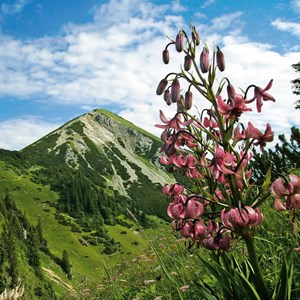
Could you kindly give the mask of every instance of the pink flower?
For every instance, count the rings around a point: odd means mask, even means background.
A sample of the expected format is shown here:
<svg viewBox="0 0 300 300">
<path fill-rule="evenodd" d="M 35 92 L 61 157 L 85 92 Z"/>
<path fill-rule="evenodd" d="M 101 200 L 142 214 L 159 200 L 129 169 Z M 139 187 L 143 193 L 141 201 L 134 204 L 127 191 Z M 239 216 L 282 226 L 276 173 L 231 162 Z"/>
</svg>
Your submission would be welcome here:
<svg viewBox="0 0 300 300">
<path fill-rule="evenodd" d="M 185 218 L 185 205 L 186 199 L 187 197 L 183 195 L 184 196 L 180 195 L 181 196 L 176 196 L 174 197 L 174 201 L 170 203 L 167 209 L 167 213 L 169 216 L 171 218 L 176 220 Z"/>
<path fill-rule="evenodd" d="M 193 199 L 188 200 L 186 205 L 185 218 L 194 219 L 196 219 L 203 215 L 204 211 L 204 207 L 202 203 L 192 198 Z"/>
<path fill-rule="evenodd" d="M 170 184 L 170 186 L 166 185 L 163 188 L 163 192 L 165 195 L 172 196 L 181 195 L 184 191 L 185 187 L 177 183 L 173 184 Z"/>
<path fill-rule="evenodd" d="M 235 229 L 241 227 L 245 227 L 247 226 L 252 227 L 257 225 L 263 222 L 264 218 L 262 213 L 261 213 L 259 208 L 254 209 L 250 206 L 246 206 L 245 208 L 240 209 L 236 207 L 231 209 L 230 210 L 226 212 L 225 208 L 221 212 L 221 219 L 224 226 L 230 229 Z"/>
<path fill-rule="evenodd" d="M 255 145 L 259 145 L 260 147 L 261 152 L 264 152 L 264 147 L 265 147 L 267 142 L 272 142 L 274 138 L 274 133 L 271 129 L 271 127 L 269 123 L 267 123 L 266 128 L 264 133 L 263 133 L 258 129 L 254 127 L 250 121 L 249 120 L 247 130 L 250 137 L 257 140 L 254 144 Z"/>
<path fill-rule="evenodd" d="M 179 133 L 178 134 L 176 144 L 177 147 L 180 148 L 178 147 L 188 146 L 189 148 L 193 148 L 198 146 L 198 144 L 195 140 L 194 136 L 189 133 L 190 132 L 183 131 Z"/>
<path fill-rule="evenodd" d="M 160 110 L 160 118 L 163 123 L 165 123 L 165 125 L 158 124 L 154 125 L 159 128 L 168 129 L 174 129 L 176 132 L 182 129 L 183 126 L 191 125 L 190 124 L 194 121 L 191 119 L 187 121 L 182 121 L 182 117 L 181 114 L 178 113 L 174 118 L 170 119 L 170 120 L 165 117 L 164 113 Z"/>
<path fill-rule="evenodd" d="M 219 112 L 227 118 L 228 117 L 233 120 L 237 121 L 243 112 L 250 111 L 253 109 L 249 108 L 245 105 L 245 101 L 241 94 L 235 94 L 233 99 L 231 98 L 228 99 L 229 104 L 227 104 L 223 101 L 221 96 L 217 97 L 218 104 L 218 108 Z"/>
<path fill-rule="evenodd" d="M 220 146 L 216 146 L 216 150 L 215 155 L 208 166 L 203 163 L 203 158 L 202 160 L 202 164 L 204 167 L 206 166 L 210 168 L 211 173 L 215 179 L 219 180 L 220 182 L 224 182 L 224 174 L 234 174 L 234 171 L 230 169 L 227 168 L 235 165 L 236 160 L 233 154 L 224 151 Z"/>
<path fill-rule="evenodd" d="M 265 91 L 267 91 L 272 87 L 273 81 L 274 80 L 270 80 L 267 86 L 263 89 L 257 86 L 254 87 L 254 97 L 249 100 L 245 101 L 245 103 L 250 103 L 256 100 L 257 111 L 260 112 L 261 112 L 261 108 L 263 104 L 262 100 L 267 101 L 269 100 L 275 102 L 275 98 L 268 93 Z"/>
<path fill-rule="evenodd" d="M 276 179 L 272 184 L 270 189 L 273 196 L 275 196 L 275 201 L 274 203 L 275 209 L 280 211 L 285 210 L 300 209 L 300 178 L 294 174 L 290 174 L 289 177 L 290 181 L 288 182 L 283 183 L 281 178 Z M 283 199 L 283 202 L 280 200 Z"/>
<path fill-rule="evenodd" d="M 213 250 L 220 250 L 229 251 L 231 239 L 231 237 L 227 235 L 216 235 L 218 236 L 213 236 L 208 238 L 203 244 L 203 245 L 206 249 Z"/>
</svg>

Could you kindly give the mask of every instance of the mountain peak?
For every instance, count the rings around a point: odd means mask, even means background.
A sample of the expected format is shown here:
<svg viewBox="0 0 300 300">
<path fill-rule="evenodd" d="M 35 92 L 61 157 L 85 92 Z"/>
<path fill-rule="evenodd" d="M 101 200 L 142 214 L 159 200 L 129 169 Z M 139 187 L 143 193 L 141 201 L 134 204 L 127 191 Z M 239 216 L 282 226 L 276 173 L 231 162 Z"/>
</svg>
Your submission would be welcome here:
<svg viewBox="0 0 300 300">
<path fill-rule="evenodd" d="M 101 109 L 97 109 L 78 117 L 72 120 L 21 151 L 24 152 L 36 163 L 46 167 L 58 165 L 66 165 L 72 169 L 79 170 L 89 178 L 93 178 L 95 184 L 117 191 L 122 195 L 129 197 L 133 197 L 137 190 L 144 189 L 144 192 L 149 189 L 155 189 L 161 191 L 162 184 L 172 181 L 172 178 L 160 168 L 159 159 L 159 150 L 162 144 L 158 138 L 136 126 L 132 123 L 108 111 Z"/>
</svg>

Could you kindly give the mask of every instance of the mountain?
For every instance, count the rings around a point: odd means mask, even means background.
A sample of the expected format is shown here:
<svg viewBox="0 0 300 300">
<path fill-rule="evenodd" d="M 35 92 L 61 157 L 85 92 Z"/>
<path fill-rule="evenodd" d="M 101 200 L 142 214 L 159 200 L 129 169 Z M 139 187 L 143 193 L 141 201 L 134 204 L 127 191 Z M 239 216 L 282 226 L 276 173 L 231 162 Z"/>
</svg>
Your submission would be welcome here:
<svg viewBox="0 0 300 300">
<path fill-rule="evenodd" d="M 110 266 L 139 255 L 148 249 L 147 241 L 139 234 L 140 225 L 150 230 L 151 234 L 155 236 L 159 234 L 159 229 L 154 228 L 163 226 L 167 204 L 161 192 L 162 187 L 165 183 L 174 181 L 173 177 L 162 169 L 158 161 L 161 142 L 158 138 L 120 117 L 105 110 L 95 110 L 72 120 L 34 143 L 19 151 L 0 150 L 0 299 L 6 299 L 8 294 L 23 295 L 29 299 L 53 299 L 53 295 L 78 294 L 78 287 L 86 280 L 97 283 L 98 274 L 104 273 L 103 259 Z"/>
<path fill-rule="evenodd" d="M 162 206 L 161 195 L 161 188 L 164 183 L 171 182 L 172 178 L 160 167 L 158 159 L 161 142 L 158 138 L 120 117 L 105 110 L 95 110 L 71 121 L 29 146 L 20 151 L 27 156 L 29 163 L 40 165 L 47 168 L 62 165 L 66 165 L 82 174 L 96 185 L 102 188 L 109 194 L 118 194 L 136 201 L 141 209 L 150 214 L 165 216 L 165 211 Z"/>
</svg>

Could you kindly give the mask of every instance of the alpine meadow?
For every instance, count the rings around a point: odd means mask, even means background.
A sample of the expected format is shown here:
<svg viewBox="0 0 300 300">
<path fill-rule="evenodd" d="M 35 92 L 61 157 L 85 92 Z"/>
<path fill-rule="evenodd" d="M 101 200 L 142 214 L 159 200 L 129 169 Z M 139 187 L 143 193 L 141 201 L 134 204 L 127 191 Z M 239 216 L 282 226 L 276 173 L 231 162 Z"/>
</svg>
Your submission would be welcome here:
<svg viewBox="0 0 300 300">
<path fill-rule="evenodd" d="M 57 39 L 44 35 L 38 40 L 31 39 L 25 52 L 39 45 L 41 51 L 34 52 L 48 59 L 42 72 L 28 62 L 34 59 L 34 55 L 23 61 L 27 74 L 40 80 L 37 86 L 32 85 L 23 90 L 21 100 L 35 99 L 38 91 L 44 111 L 51 110 L 47 99 L 69 103 L 77 101 L 86 111 L 41 137 L 17 150 L 0 149 L 0 300 L 18 299 L 31 300 L 64 300 L 295 300 L 300 299 L 300 155 L 300 131 L 294 116 L 300 108 L 300 99 L 290 107 L 290 122 L 285 121 L 286 107 L 280 103 L 276 93 L 284 84 L 269 77 L 269 72 L 253 72 L 254 76 L 243 76 L 249 71 L 247 61 L 261 55 L 244 53 L 228 46 L 229 35 L 221 39 L 218 24 L 227 28 L 232 19 L 214 20 L 216 33 L 207 41 L 201 29 L 209 31 L 208 25 L 198 27 L 192 21 L 186 27 L 174 13 L 188 14 L 179 1 L 163 5 L 145 1 L 134 1 L 136 8 L 127 0 L 112 0 L 96 8 L 96 3 L 89 13 L 94 15 L 93 22 L 80 26 L 69 22 L 63 29 L 66 34 Z M 22 9 L 32 2 L 24 0 L 0 5 L 0 39 L 2 22 L 9 24 L 8 16 L 21 14 Z M 101 46 L 110 50 L 103 59 L 115 73 L 108 73 L 101 61 L 98 69 L 93 69 L 100 62 L 85 53 L 86 49 L 98 51 L 98 41 Z M 295 76 L 288 82 L 293 95 L 300 96 L 299 60 L 290 65 Z M 152 35 L 165 23 L 178 25 L 175 30 L 168 30 L 162 47 Z M 138 36 L 130 35 L 130 46 L 125 37 L 131 31 L 124 25 L 117 28 L 107 20 L 112 16 L 108 12 L 134 27 Z M 111 33 L 111 44 L 120 43 L 112 48 L 104 36 L 93 34 L 95 23 Z M 298 35 L 296 23 L 284 23 L 283 19 L 277 19 L 271 24 L 284 31 L 290 25 Z M 146 123 L 155 112 L 159 119 L 150 132 L 138 125 Z M 264 46 L 267 54 L 260 57 L 259 63 L 268 65 L 268 59 L 275 59 L 270 46 Z M 70 46 L 74 39 L 74 31 L 89 45 Z M 204 1 L 199 7 L 204 11 L 220 1 Z M 249 47 L 254 45 L 239 37 L 239 27 L 230 33 Z M 15 63 L 1 67 L 7 74 L 17 68 Z M 13 46 L 21 47 L 22 39 L 7 38 Z M 153 51 L 159 58 L 160 66 L 150 63 Z M 95 98 L 92 90 L 99 82 L 104 83 Z M 105 76 L 96 84 L 90 80 L 95 74 Z M 136 122 L 129 121 L 124 115 L 131 116 L 131 111 L 137 114 Z M 113 65 L 113 57 L 117 52 L 121 67 Z M 21 70 L 14 87 L 20 87 L 23 76 Z M 291 1 L 295 11 L 300 11 L 300 1 Z M 154 103 L 146 103 L 150 86 Z M 7 102 L 13 102 L 13 91 L 7 91 Z M 85 93 L 83 99 L 91 97 L 86 104 L 76 97 Z M 123 113 L 115 113 L 114 104 L 122 107 Z M 284 107 L 280 121 L 276 118 L 280 107 Z M 78 65 L 69 73 L 68 67 L 75 61 Z M 43 6 L 39 4 L 39 15 L 43 18 Z M 6 122 L 2 132 L 11 132 Z M 158 22 L 168 7 L 170 12 Z M 33 118 L 30 122 L 47 126 Z M 126 56 L 133 48 L 138 51 L 132 55 Z M 86 55 L 75 57 L 76 50 Z M 45 86 L 40 78 L 50 79 Z M 234 18 L 239 19 L 242 13 L 236 12 Z M 134 69 L 134 76 L 129 75 L 128 69 Z M 63 100 L 65 90 L 71 95 Z M 200 11 L 195 17 L 205 18 Z M 78 16 L 70 9 L 70 17 Z M 122 74 L 124 63 L 129 67 Z M 15 128 L 10 138 L 16 138 Z M 40 46 L 47 43 L 47 51 Z M 279 4 L 274 8 L 284 10 Z M 52 27 L 58 22 L 54 17 Z M 79 64 L 89 61 L 85 67 Z M 87 38 L 90 33 L 95 40 Z"/>
</svg>

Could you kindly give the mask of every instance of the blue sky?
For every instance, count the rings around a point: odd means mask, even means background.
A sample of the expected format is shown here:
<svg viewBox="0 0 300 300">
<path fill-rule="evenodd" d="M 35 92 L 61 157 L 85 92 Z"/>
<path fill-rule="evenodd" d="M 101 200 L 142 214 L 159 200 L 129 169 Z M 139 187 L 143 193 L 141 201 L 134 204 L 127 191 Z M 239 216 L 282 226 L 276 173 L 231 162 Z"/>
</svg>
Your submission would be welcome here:
<svg viewBox="0 0 300 300">
<path fill-rule="evenodd" d="M 182 0 L 168 1 L 154 0 L 150 1 L 140 0 L 0 0 L 0 148 L 19 150 L 70 120 L 95 108 L 109 109 L 152 133 L 159 135 L 160 131 L 153 125 L 159 122 L 159 109 L 164 110 L 167 116 L 171 117 L 175 107 L 167 107 L 162 99 L 155 94 L 157 83 L 170 71 L 178 71 L 183 58 L 174 53 L 170 65 L 166 66 L 161 63 L 161 52 L 168 41 L 166 35 L 174 38 L 180 29 L 185 29 L 188 33 L 190 21 L 194 24 L 202 37 L 209 45 L 219 45 L 225 54 L 226 62 L 226 69 L 223 75 L 229 77 L 234 85 L 245 89 L 249 84 L 256 84 L 264 87 L 273 77 L 274 83 L 270 93 L 277 99 L 275 103 L 265 102 L 261 114 L 251 113 L 249 117 L 256 126 L 264 130 L 266 122 L 270 123 L 276 135 L 289 132 L 290 126 L 300 126 L 299 110 L 294 110 L 294 103 L 298 98 L 292 93 L 290 81 L 299 76 L 290 65 L 300 61 L 300 0 L 232 1 L 213 0 L 201 1 Z M 198 100 L 198 108 L 203 108 L 203 101 Z"/>
</svg>

